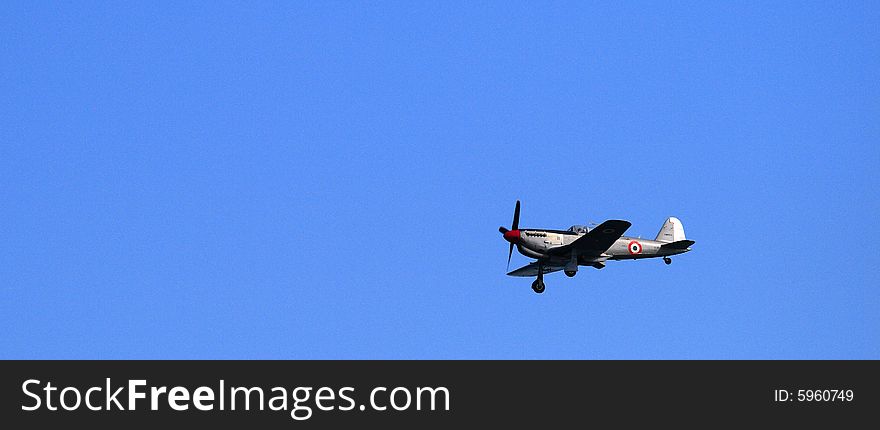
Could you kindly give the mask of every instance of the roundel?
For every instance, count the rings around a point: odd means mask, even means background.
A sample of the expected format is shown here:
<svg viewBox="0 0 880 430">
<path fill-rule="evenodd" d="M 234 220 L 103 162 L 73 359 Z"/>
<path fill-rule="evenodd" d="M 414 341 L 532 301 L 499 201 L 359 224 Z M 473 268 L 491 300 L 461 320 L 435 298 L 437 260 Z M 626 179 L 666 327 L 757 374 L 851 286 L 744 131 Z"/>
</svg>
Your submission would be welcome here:
<svg viewBox="0 0 880 430">
<path fill-rule="evenodd" d="M 633 255 L 640 254 L 642 251 L 642 245 L 637 241 L 631 241 L 628 245 L 628 249 L 629 253 Z"/>
</svg>

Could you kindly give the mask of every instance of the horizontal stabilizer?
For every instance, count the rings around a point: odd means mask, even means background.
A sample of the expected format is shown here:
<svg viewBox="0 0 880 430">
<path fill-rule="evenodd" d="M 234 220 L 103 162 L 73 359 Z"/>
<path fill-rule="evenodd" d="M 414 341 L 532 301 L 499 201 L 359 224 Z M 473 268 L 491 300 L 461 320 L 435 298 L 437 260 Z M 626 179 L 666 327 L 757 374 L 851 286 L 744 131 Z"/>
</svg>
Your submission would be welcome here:
<svg viewBox="0 0 880 430">
<path fill-rule="evenodd" d="M 680 240 L 673 242 L 664 244 L 660 247 L 666 249 L 686 249 L 696 242 L 692 240 Z"/>
</svg>

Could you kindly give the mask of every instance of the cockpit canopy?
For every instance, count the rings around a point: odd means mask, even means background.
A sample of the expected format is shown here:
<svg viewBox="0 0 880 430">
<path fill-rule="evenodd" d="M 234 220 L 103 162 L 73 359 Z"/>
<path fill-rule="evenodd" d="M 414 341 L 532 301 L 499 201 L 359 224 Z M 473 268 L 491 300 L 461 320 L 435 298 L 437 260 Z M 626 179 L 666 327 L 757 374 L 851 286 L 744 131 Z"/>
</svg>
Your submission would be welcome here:
<svg viewBox="0 0 880 430">
<path fill-rule="evenodd" d="M 587 226 L 581 225 L 573 225 L 567 230 L 569 231 L 580 234 L 584 234 L 588 232 L 589 232 L 589 228 Z"/>
</svg>

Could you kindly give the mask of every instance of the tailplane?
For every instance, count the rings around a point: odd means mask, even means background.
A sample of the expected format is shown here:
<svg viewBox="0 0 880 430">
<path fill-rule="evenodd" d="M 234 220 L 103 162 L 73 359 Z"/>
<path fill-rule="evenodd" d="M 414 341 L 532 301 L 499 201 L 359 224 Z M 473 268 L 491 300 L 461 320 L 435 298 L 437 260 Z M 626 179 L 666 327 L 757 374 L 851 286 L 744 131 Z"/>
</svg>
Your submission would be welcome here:
<svg viewBox="0 0 880 430">
<path fill-rule="evenodd" d="M 681 241 L 686 239 L 684 230 L 681 221 L 675 217 L 669 217 L 660 230 L 655 240 L 657 241 L 669 243 Z"/>
</svg>

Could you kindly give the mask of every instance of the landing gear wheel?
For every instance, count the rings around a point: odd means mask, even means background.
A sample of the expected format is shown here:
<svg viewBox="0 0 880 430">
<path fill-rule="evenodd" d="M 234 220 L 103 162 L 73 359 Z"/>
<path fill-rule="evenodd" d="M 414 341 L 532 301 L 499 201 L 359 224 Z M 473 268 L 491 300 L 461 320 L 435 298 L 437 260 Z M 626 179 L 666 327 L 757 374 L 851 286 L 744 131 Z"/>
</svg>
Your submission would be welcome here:
<svg viewBox="0 0 880 430">
<path fill-rule="evenodd" d="M 663 259 L 664 263 L 668 265 L 672 263 L 672 262 L 671 258 L 668 257 L 664 257 Z"/>
<path fill-rule="evenodd" d="M 532 288 L 534 292 L 539 294 L 544 292 L 545 288 L 545 284 L 541 281 L 537 280 L 533 282 L 532 287 Z"/>
</svg>

